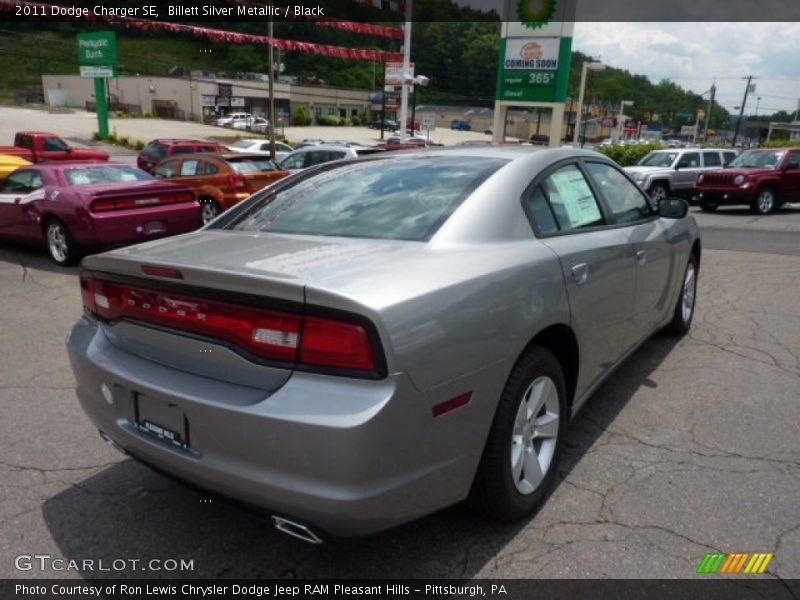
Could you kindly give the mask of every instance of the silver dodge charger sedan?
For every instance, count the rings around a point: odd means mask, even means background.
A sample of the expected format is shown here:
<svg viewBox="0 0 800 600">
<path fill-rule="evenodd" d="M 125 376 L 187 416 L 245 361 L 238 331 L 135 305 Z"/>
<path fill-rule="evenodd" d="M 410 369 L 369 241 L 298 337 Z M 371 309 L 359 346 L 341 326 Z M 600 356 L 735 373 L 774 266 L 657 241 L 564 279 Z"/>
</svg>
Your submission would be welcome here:
<svg viewBox="0 0 800 600">
<path fill-rule="evenodd" d="M 597 153 L 582 150 L 467 146 L 433 151 L 397 153 L 323 165 L 276 183 L 221 215 L 200 231 L 90 256 L 83 261 L 80 282 L 85 311 L 66 342 L 81 404 L 107 443 L 163 473 L 207 491 L 270 511 L 277 529 L 309 541 L 366 534 L 400 524 L 469 498 L 487 515 L 500 520 L 522 519 L 537 507 L 554 481 L 566 426 L 600 383 L 647 338 L 661 329 L 684 335 L 692 323 L 701 250 L 698 229 L 683 200 L 667 198 L 656 207 L 616 164 Z"/>
</svg>

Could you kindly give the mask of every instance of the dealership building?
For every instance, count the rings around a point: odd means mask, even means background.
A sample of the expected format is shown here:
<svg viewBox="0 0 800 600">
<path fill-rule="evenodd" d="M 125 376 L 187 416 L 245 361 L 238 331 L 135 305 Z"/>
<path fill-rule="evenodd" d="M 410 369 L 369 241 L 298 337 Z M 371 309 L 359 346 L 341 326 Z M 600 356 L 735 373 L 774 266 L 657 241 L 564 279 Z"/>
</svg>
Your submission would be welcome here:
<svg viewBox="0 0 800 600">
<path fill-rule="evenodd" d="M 110 109 L 143 114 L 150 113 L 165 118 L 207 122 L 231 112 L 248 112 L 257 116 L 269 116 L 268 80 L 266 75 L 251 74 L 245 79 L 217 78 L 213 73 L 193 72 L 191 76 L 181 77 L 125 76 L 107 79 Z M 381 106 L 370 101 L 370 91 L 335 88 L 322 85 L 288 83 L 275 81 L 274 94 L 277 115 L 284 117 L 295 114 L 299 107 L 305 107 L 311 116 L 337 116 L 348 118 L 365 112 L 380 115 Z M 42 84 L 46 102 L 51 106 L 79 107 L 94 110 L 96 105 L 93 80 L 75 75 L 42 75 Z"/>
</svg>

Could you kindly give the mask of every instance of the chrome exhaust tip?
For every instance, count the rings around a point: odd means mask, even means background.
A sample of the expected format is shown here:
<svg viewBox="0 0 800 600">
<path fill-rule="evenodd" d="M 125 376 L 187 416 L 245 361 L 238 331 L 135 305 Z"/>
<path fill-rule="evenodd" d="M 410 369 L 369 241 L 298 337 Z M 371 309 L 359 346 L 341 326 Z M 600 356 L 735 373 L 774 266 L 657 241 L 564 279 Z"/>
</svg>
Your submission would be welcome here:
<svg viewBox="0 0 800 600">
<path fill-rule="evenodd" d="M 312 544 L 322 544 L 323 540 L 305 525 L 300 524 L 279 516 L 273 515 L 271 517 L 274 527 L 279 531 L 291 536 Z"/>
<path fill-rule="evenodd" d="M 107 435 L 103 431 L 98 430 L 99 434 L 105 443 L 122 454 L 127 456 L 128 455 L 127 451 L 120 446 Z"/>
</svg>

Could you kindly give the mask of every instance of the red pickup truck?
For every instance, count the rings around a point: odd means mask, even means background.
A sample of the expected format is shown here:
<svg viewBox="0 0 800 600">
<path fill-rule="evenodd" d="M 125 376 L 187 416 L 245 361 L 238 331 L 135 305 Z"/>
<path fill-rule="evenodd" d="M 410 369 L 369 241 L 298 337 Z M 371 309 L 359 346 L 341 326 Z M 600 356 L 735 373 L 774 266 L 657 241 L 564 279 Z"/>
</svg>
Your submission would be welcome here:
<svg viewBox="0 0 800 600">
<path fill-rule="evenodd" d="M 72 161 L 79 160 L 109 160 L 108 153 L 95 150 L 76 148 L 70 146 L 54 133 L 32 131 L 16 132 L 13 146 L 0 146 L 0 154 L 16 156 L 20 157 L 31 162 L 46 162 L 66 160 Z"/>
</svg>

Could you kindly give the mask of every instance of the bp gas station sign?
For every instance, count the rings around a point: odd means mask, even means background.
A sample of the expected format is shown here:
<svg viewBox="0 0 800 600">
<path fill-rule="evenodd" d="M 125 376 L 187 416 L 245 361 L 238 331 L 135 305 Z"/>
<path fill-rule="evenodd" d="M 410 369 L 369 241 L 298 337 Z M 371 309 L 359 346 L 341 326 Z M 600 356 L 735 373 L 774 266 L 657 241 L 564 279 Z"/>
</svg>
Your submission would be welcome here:
<svg viewBox="0 0 800 600">
<path fill-rule="evenodd" d="M 520 38 L 503 38 L 501 45 L 497 99 L 548 102 L 564 102 L 565 98 L 569 73 L 571 46 L 571 38 L 549 37 L 522 37 Z"/>
<path fill-rule="evenodd" d="M 532 107 L 553 109 L 550 124 L 552 145 L 559 139 L 563 121 L 571 59 L 576 0 L 505 0 L 498 65 L 498 71 L 495 108 L 494 141 L 501 141 L 504 135 L 506 115 L 509 107 Z"/>
</svg>

